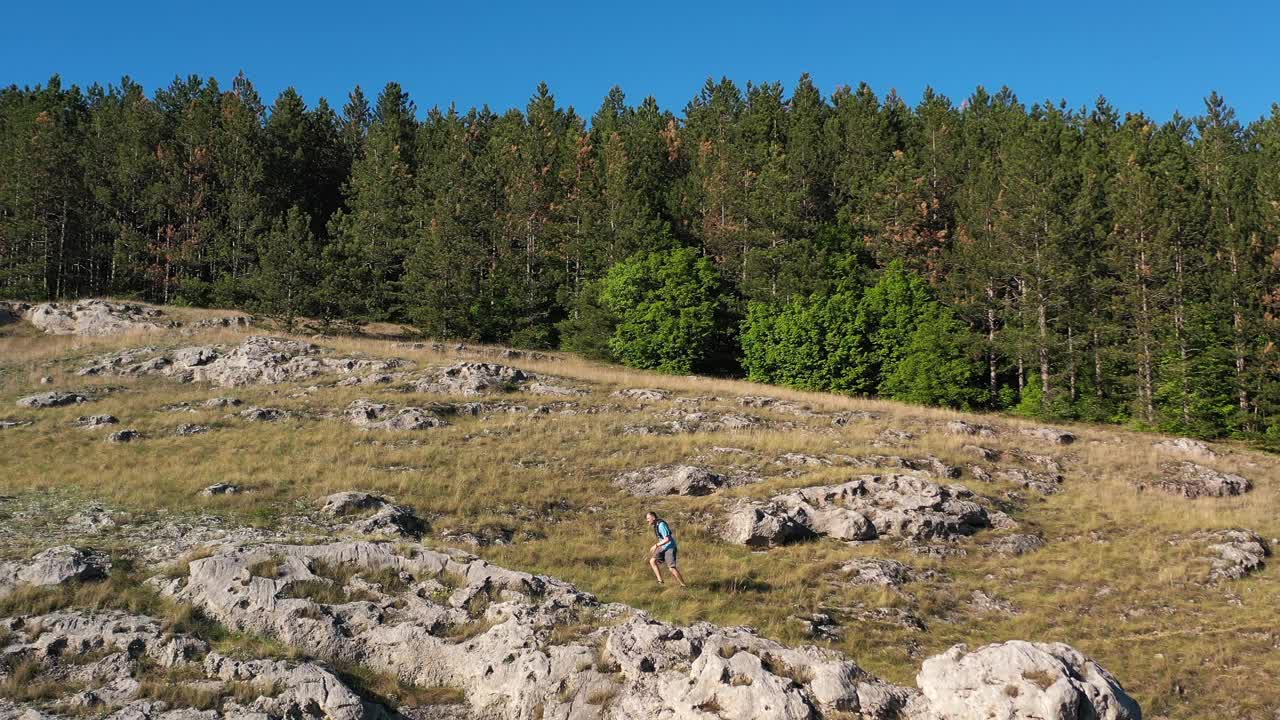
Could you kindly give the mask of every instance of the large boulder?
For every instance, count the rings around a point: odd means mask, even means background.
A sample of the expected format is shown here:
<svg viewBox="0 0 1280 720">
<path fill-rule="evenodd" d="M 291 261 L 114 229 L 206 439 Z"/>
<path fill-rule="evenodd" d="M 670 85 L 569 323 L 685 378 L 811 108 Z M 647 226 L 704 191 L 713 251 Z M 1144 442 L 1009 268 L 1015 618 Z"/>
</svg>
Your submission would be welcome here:
<svg viewBox="0 0 1280 720">
<path fill-rule="evenodd" d="M 447 423 L 421 407 L 407 407 L 395 409 L 385 404 L 377 403 L 363 397 L 352 402 L 345 411 L 344 415 L 351 424 L 366 430 L 384 430 L 407 431 L 441 427 Z"/>
<path fill-rule="evenodd" d="M 1205 442 L 1189 438 L 1181 437 L 1166 439 L 1153 443 L 1154 448 L 1163 452 L 1194 457 L 1200 459 L 1213 460 L 1219 455 Z"/>
<path fill-rule="evenodd" d="M 1264 539 L 1256 533 L 1242 529 L 1226 529 L 1199 533 L 1194 538 L 1206 544 L 1206 550 L 1211 568 L 1209 576 L 1210 581 L 1238 580 L 1264 567 L 1266 558 L 1270 555 L 1270 549 Z"/>
<path fill-rule="evenodd" d="M 787 506 L 779 502 L 741 502 L 730 510 L 721 533 L 722 538 L 728 542 L 755 548 L 765 548 L 813 538 L 817 535 L 809 525 L 807 516 L 798 516 Z"/>
<path fill-rule="evenodd" d="M 943 539 L 972 534 L 991 525 L 986 510 L 972 500 L 973 494 L 962 486 L 941 486 L 915 475 L 864 475 L 854 480 L 837 485 L 802 488 L 777 495 L 766 502 L 749 502 L 733 508 L 722 534 L 726 541 L 757 546 L 774 545 L 805 537 L 805 533 L 794 530 L 797 526 L 806 529 L 809 535 L 827 536 L 842 540 L 869 540 L 887 536 L 913 540 Z"/>
<path fill-rule="evenodd" d="M 47 303 L 35 305 L 28 310 L 26 316 L 29 322 L 47 334 L 58 335 L 106 336 L 138 331 L 160 330 L 172 324 L 164 321 L 164 313 L 156 309 L 130 303 L 120 303 L 98 300 L 89 300 L 75 303 Z"/>
<path fill-rule="evenodd" d="M 32 409 L 41 409 L 59 407 L 87 402 L 89 398 L 78 393 L 70 392 L 52 391 L 24 397 L 18 400 L 16 404 L 20 407 Z"/>
<path fill-rule="evenodd" d="M 1175 463 L 1165 463 L 1160 468 L 1160 474 L 1148 481 L 1136 483 L 1140 490 L 1150 487 L 1159 491 L 1188 498 L 1233 496 L 1242 494 L 1251 490 L 1252 486 L 1249 480 L 1238 475 L 1223 472 L 1187 460 Z"/>
<path fill-rule="evenodd" d="M 413 387 L 417 392 L 471 396 L 494 392 L 509 392 L 519 389 L 521 385 L 533 380 L 534 376 L 519 369 L 492 363 L 476 362 L 460 362 L 442 369 L 432 377 L 415 383 Z"/>
<path fill-rule="evenodd" d="M 107 576 L 111 567 L 110 559 L 104 554 L 67 545 L 50 548 L 34 556 L 27 562 L 0 562 L 0 598 L 23 586 L 46 586 L 59 585 L 74 581 L 96 580 Z"/>
<path fill-rule="evenodd" d="M 926 710 L 922 716 L 928 720 L 1009 720 L 1037 718 L 1043 720 L 1141 720 L 1141 711 L 1136 701 L 1129 697 L 1115 678 L 1095 662 L 1067 645 L 1015 641 L 984 646 L 971 652 L 965 645 L 956 645 L 946 652 L 926 660 L 917 676 L 917 683 L 924 697 Z"/>
<path fill-rule="evenodd" d="M 726 477 L 700 467 L 688 465 L 666 465 L 649 467 L 623 473 L 614 479 L 614 484 L 635 496 L 653 496 L 676 495 L 696 496 L 710 494 L 726 484 Z"/>
<path fill-rule="evenodd" d="M 345 491 L 326 496 L 321 512 L 344 521 L 347 529 L 358 534 L 391 537 L 419 537 L 428 530 L 428 524 L 409 507 L 396 504 L 384 496 L 359 491 Z"/>
</svg>

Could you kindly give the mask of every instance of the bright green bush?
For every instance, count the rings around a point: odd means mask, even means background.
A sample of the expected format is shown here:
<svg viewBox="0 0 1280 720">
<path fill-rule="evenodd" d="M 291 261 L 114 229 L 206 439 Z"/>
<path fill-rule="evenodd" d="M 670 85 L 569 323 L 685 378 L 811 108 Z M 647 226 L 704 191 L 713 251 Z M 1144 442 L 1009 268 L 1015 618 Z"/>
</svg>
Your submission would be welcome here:
<svg viewBox="0 0 1280 720">
<path fill-rule="evenodd" d="M 617 320 L 608 344 L 612 355 L 628 366 L 678 374 L 697 372 L 717 372 L 725 369 L 725 354 L 730 326 L 727 302 L 728 292 L 712 263 L 692 248 L 640 253 L 612 266 L 601 284 L 600 305 Z"/>
</svg>

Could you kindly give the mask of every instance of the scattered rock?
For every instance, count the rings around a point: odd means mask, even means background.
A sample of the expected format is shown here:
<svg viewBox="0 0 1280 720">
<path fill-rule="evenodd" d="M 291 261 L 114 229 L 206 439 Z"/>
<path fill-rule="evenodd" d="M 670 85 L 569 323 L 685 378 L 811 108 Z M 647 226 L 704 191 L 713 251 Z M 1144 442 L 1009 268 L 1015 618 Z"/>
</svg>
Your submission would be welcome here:
<svg viewBox="0 0 1280 720">
<path fill-rule="evenodd" d="M 1021 468 L 1006 468 L 996 471 L 996 477 L 1001 480 L 1012 483 L 1045 495 L 1055 494 L 1060 491 L 1063 480 L 1062 475 L 1050 472 L 1040 472 L 1028 470 Z"/>
<path fill-rule="evenodd" d="M 969 607 L 979 613 L 987 614 L 1014 615 L 1020 614 L 1018 610 L 1012 603 L 1007 600 L 993 596 L 981 590 L 977 590 L 970 596 Z"/>
<path fill-rule="evenodd" d="M 331 356 L 321 348 L 310 343 L 271 336 L 250 336 L 237 346 L 231 347 L 215 345 L 186 347 L 171 351 L 161 351 L 154 348 L 133 349 L 102 357 L 77 372 L 81 375 L 113 375 L 130 376 L 161 375 L 183 382 L 207 382 L 225 387 L 285 383 L 329 373 L 344 374 L 382 372 L 404 366 L 404 361 L 396 359 L 371 359 Z"/>
<path fill-rule="evenodd" d="M 670 398 L 670 393 L 664 390 L 652 388 L 629 388 L 616 391 L 609 396 L 611 397 L 632 400 L 651 402 L 663 401 Z"/>
<path fill-rule="evenodd" d="M 16 404 L 21 407 L 33 409 L 40 409 L 65 406 L 87 402 L 89 398 L 78 393 L 54 391 L 29 396 L 19 399 Z"/>
<path fill-rule="evenodd" d="M 971 423 L 964 421 L 956 420 L 946 423 L 945 428 L 951 434 L 959 435 L 985 437 L 994 437 L 999 433 L 993 428 L 986 425 Z"/>
<path fill-rule="evenodd" d="M 211 428 L 205 425 L 187 423 L 179 426 L 175 431 L 175 435 L 183 437 L 192 436 L 209 432 Z"/>
<path fill-rule="evenodd" d="M 143 439 L 143 434 L 134 429 L 124 429 L 109 434 L 106 438 L 106 442 L 116 444 L 120 444 L 129 443 Z"/>
<path fill-rule="evenodd" d="M 762 419 L 750 416 L 729 413 L 719 415 L 705 412 L 677 413 L 678 419 L 651 425 L 628 425 L 623 427 L 622 435 L 665 435 L 688 434 L 703 432 L 733 431 L 764 428 L 767 424 Z"/>
<path fill-rule="evenodd" d="M 1158 441 L 1153 443 L 1153 447 L 1162 451 L 1187 455 L 1203 459 L 1215 459 L 1219 455 L 1208 444 L 1202 441 L 1184 437 Z"/>
<path fill-rule="evenodd" d="M 931 720 L 989 720 L 993 718 L 1041 718 L 1059 720 L 1082 720 L 1089 718 L 1112 720 L 1141 720 L 1141 711 L 1138 705 L 1109 673 L 1092 660 L 1064 644 L 1033 643 L 1015 640 L 981 647 L 970 652 L 966 645 L 956 645 L 946 652 L 925 661 L 916 679 L 927 705 L 925 717 Z"/>
<path fill-rule="evenodd" d="M 1270 549 L 1265 540 L 1254 532 L 1242 529 L 1228 529 L 1224 530 L 1202 532 L 1194 536 L 1196 540 L 1208 543 L 1206 550 L 1210 553 L 1211 571 L 1209 577 L 1210 581 L 1237 580 L 1264 568 L 1265 558 L 1270 555 Z"/>
<path fill-rule="evenodd" d="M 104 336 L 136 331 L 158 330 L 172 325 L 162 321 L 164 313 L 156 309 L 129 303 L 117 303 L 99 300 L 88 300 L 74 303 L 46 303 L 33 306 L 27 313 L 26 317 L 29 322 L 47 334 L 56 335 Z"/>
<path fill-rule="evenodd" d="M 345 416 L 351 424 L 366 430 L 382 430 L 405 431 L 419 430 L 444 426 L 444 421 L 420 407 L 406 407 L 396 410 L 385 404 L 375 403 L 365 397 L 352 402 L 345 411 Z"/>
<path fill-rule="evenodd" d="M 843 540 L 870 540 L 885 536 L 892 536 L 921 540 L 969 535 L 990 525 L 985 509 L 970 500 L 972 493 L 960 486 L 943 487 L 914 475 L 865 475 L 855 480 L 838 485 L 803 488 L 775 496 L 767 502 L 745 502 L 733 509 L 723 531 L 724 540 L 756 547 L 775 545 L 817 535 Z"/>
<path fill-rule="evenodd" d="M 1148 482 L 1135 483 L 1140 490 L 1150 487 L 1162 492 L 1187 498 L 1236 496 L 1249 491 L 1252 487 L 1251 483 L 1241 476 L 1218 471 L 1206 466 L 1188 461 L 1175 463 L 1166 463 L 1160 467 L 1161 474 Z"/>
<path fill-rule="evenodd" d="M 60 585 L 73 581 L 89 581 L 107 577 L 111 568 L 111 560 L 104 554 L 67 545 L 50 548 L 37 554 L 25 562 L 0 562 L 0 598 L 23 586 L 47 586 Z"/>
<path fill-rule="evenodd" d="M 39 385 L 51 385 L 55 382 L 51 376 L 41 376 L 39 379 Z"/>
<path fill-rule="evenodd" d="M 836 426 L 845 426 L 852 422 L 871 422 L 879 420 L 880 416 L 875 413 L 864 411 L 841 411 L 834 414 L 832 418 L 832 424 Z"/>
<path fill-rule="evenodd" d="M 526 392 L 535 395 L 553 397 L 579 397 L 589 394 L 587 390 L 569 386 L 548 383 L 543 380 L 537 380 L 527 384 L 523 389 Z"/>
<path fill-rule="evenodd" d="M 0 430 L 8 429 L 26 426 L 33 424 L 29 421 L 0 420 Z"/>
<path fill-rule="evenodd" d="M 676 495 L 696 496 L 709 494 L 726 485 L 726 477 L 700 467 L 688 465 L 665 465 L 644 468 L 623 473 L 615 478 L 614 484 L 635 496 L 653 496 Z"/>
<path fill-rule="evenodd" d="M 80 416 L 72 423 L 73 427 L 85 429 L 92 429 L 116 424 L 119 422 L 117 418 L 111 415 L 105 414 L 100 415 Z"/>
<path fill-rule="evenodd" d="M 1076 441 L 1076 436 L 1069 432 L 1049 427 L 1035 427 L 1033 428 L 1021 428 L 1019 432 L 1023 435 L 1035 438 L 1052 444 L 1061 445 L 1069 445 Z"/>
<path fill-rule="evenodd" d="M 238 416 L 244 420 L 252 422 L 274 422 L 288 417 L 288 413 L 279 409 L 258 407 L 254 406 L 240 412 Z"/>
<path fill-rule="evenodd" d="M 896 446 L 913 441 L 916 437 L 913 433 L 904 430 L 892 428 L 886 428 L 879 433 L 876 441 L 872 444 L 880 446 Z"/>
<path fill-rule="evenodd" d="M 873 585 L 885 587 L 897 588 L 912 581 L 914 577 L 910 567 L 898 561 L 878 558 L 861 558 L 844 564 L 840 569 L 843 577 L 849 582 L 855 585 Z"/>
<path fill-rule="evenodd" d="M 1045 546 L 1045 541 L 1038 536 L 1026 534 L 1010 534 L 997 537 L 987 543 L 986 547 L 999 554 L 1019 556 L 1037 551 Z"/>
<path fill-rule="evenodd" d="M 803 632 L 812 639 L 831 641 L 839 640 L 843 634 L 837 625 L 836 621 L 830 613 L 822 612 L 793 615 L 787 619 L 801 626 Z"/>
<path fill-rule="evenodd" d="M 206 487 L 200 491 L 200 495 L 204 497 L 212 497 L 226 495 L 234 495 L 239 494 L 243 491 L 241 486 L 230 483 L 217 483 Z"/>
<path fill-rule="evenodd" d="M 202 406 L 209 409 L 223 409 L 241 406 L 243 401 L 238 398 L 225 396 L 219 397 L 211 398 L 203 402 Z"/>
<path fill-rule="evenodd" d="M 440 370 L 434 377 L 414 383 L 413 389 L 418 392 L 470 396 L 493 392 L 510 392 L 518 389 L 523 384 L 533 380 L 534 376 L 518 369 L 496 364 L 479 362 L 461 362 Z"/>
<path fill-rule="evenodd" d="M 334 517 L 343 518 L 354 515 L 359 516 L 345 524 L 350 531 L 366 535 L 419 537 L 428 530 L 427 523 L 415 514 L 411 508 L 393 503 L 383 496 L 358 491 L 346 491 L 327 496 L 321 511 Z"/>
<path fill-rule="evenodd" d="M 829 459 L 801 453 L 792 452 L 781 455 L 777 458 L 777 462 L 787 465 L 798 466 L 829 466 L 833 463 Z"/>
<path fill-rule="evenodd" d="M 978 459 L 989 462 L 994 462 L 999 460 L 1001 456 L 1000 452 L 996 450 L 976 445 L 968 444 L 961 447 L 961 451 L 978 458 Z"/>
</svg>

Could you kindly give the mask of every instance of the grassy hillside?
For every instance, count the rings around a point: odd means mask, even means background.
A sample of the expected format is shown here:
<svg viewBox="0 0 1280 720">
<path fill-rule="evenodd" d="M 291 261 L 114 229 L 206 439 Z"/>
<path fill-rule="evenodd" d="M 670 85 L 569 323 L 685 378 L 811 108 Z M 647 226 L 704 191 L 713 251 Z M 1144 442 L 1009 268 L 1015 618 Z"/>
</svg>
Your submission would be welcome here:
<svg viewBox="0 0 1280 720">
<path fill-rule="evenodd" d="M 192 336 L 168 333 L 100 338 L 43 335 L 23 322 L 0 327 L 0 419 L 32 421 L 0 432 L 0 553 L 22 558 L 72 532 L 60 520 L 91 502 L 133 518 L 218 516 L 230 523 L 278 528 L 315 509 L 317 498 L 346 489 L 378 491 L 414 507 L 431 522 L 430 544 L 447 545 L 446 534 L 502 531 L 511 543 L 468 549 L 502 565 L 561 577 L 608 600 L 639 606 L 664 619 L 750 625 L 785 643 L 815 642 L 838 648 L 884 678 L 909 685 L 921 659 L 959 642 L 978 644 L 1016 638 L 1070 643 L 1113 672 L 1153 718 L 1272 718 L 1280 703 L 1279 581 L 1273 567 L 1232 582 L 1207 583 L 1209 563 L 1193 532 L 1244 527 L 1268 539 L 1280 536 L 1280 460 L 1242 447 L 1217 446 L 1218 457 L 1198 462 L 1251 479 L 1254 490 L 1239 497 L 1187 499 L 1134 488 L 1175 457 L 1152 447 L 1157 437 L 1104 427 L 1070 426 L 1078 441 L 1056 446 L 1017 432 L 1027 421 L 787 390 L 728 380 L 662 376 L 588 362 L 572 356 L 496 360 L 588 391 L 565 399 L 512 394 L 483 398 L 528 406 L 528 411 L 449 416 L 448 426 L 415 432 L 366 432 L 343 421 L 342 410 L 359 397 L 400 406 L 459 400 L 381 386 L 342 387 L 334 375 L 278 385 L 223 389 L 160 378 L 80 377 L 75 371 L 102 354 L 127 347 L 238 343 L 247 332 L 223 330 Z M 785 489 L 842 482 L 858 474 L 898 470 L 779 462 L 786 452 L 824 458 L 873 455 L 936 459 L 965 469 L 959 480 L 990 510 L 1003 510 L 1020 525 L 1016 530 L 988 530 L 954 544 L 955 554 L 926 553 L 890 539 L 853 544 L 824 539 L 758 552 L 723 542 L 718 532 L 727 507 L 737 498 L 767 498 Z M 763 480 L 703 497 L 632 498 L 612 483 L 620 472 L 674 462 L 756 474 Z M 972 467 L 1002 464 L 978 461 L 963 448 L 976 442 L 992 450 L 1050 455 L 1064 467 L 1061 492 L 1046 495 L 1006 481 L 975 479 Z M 651 538 L 643 513 L 651 507 L 667 517 L 679 536 L 689 590 L 655 584 L 644 560 Z M 412 347 L 389 340 L 313 339 L 344 354 L 403 358 L 419 370 L 459 361 L 453 348 Z M 746 430 L 660 435 L 627 435 L 625 428 L 655 424 L 691 412 L 747 414 L 761 422 Z M 840 567 L 861 556 L 895 559 L 911 567 L 915 578 L 898 589 L 852 584 Z M 250 423 L 223 409 L 164 413 L 162 406 L 226 395 L 293 413 L 278 423 Z M 49 389 L 95 390 L 102 397 L 85 405 L 38 410 L 16 408 L 17 398 Z M 792 616 L 823 611 L 838 619 L 839 637 L 814 639 Z M 1043 549 L 1017 556 L 997 552 L 992 542 L 1013 532 L 1044 537 Z M 958 419 L 995 426 L 1001 434 L 978 440 L 945 432 L 945 422 Z M 648 402 L 610 396 L 615 390 L 638 387 L 666 389 L 669 399 Z M 78 415 L 114 414 L 120 425 L 98 431 L 70 427 Z M 251 489 L 242 495 L 202 498 L 200 489 L 221 481 Z M 140 430 L 144 440 L 122 445 L 104 443 L 104 434 L 122 427 Z M 794 403 L 744 408 L 738 398 L 762 395 Z M 208 425 L 210 432 L 186 438 L 173 433 L 184 422 Z M 575 414 L 538 413 L 533 407 L 572 402 Z M 126 549 L 132 539 L 121 533 L 97 541 Z"/>
</svg>

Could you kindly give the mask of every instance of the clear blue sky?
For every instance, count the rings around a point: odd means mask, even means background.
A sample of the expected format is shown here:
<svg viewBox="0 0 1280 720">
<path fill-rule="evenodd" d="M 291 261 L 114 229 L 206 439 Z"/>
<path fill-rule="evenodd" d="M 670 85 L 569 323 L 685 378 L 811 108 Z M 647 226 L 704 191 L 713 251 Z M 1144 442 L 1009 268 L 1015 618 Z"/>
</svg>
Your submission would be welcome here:
<svg viewBox="0 0 1280 720">
<path fill-rule="evenodd" d="M 559 100 L 589 117 L 612 84 L 620 84 L 632 102 L 652 93 L 663 106 L 679 112 L 708 76 L 792 84 L 806 70 L 827 95 L 839 85 L 867 81 L 880 94 L 894 87 L 912 104 L 928 84 L 959 102 L 981 83 L 991 89 L 1007 84 L 1025 101 L 1064 99 L 1076 107 L 1104 94 L 1123 111 L 1142 110 L 1157 118 L 1198 113 L 1208 92 L 1217 88 L 1245 121 L 1267 113 L 1280 94 L 1280 4 L 1265 2 L 1228 5 L 1172 0 L 1158 3 L 1129 0 L 1057 2 L 789 2 L 510 2 L 314 2 L 148 0 L 112 2 L 14 2 L 0 12 L 0 85 L 43 83 L 52 72 L 80 85 L 115 82 L 126 73 L 152 91 L 178 74 L 213 74 L 226 83 L 243 68 L 268 102 L 291 84 L 311 103 L 323 95 L 339 108 L 357 82 L 373 97 L 387 80 L 402 82 L 422 111 L 435 104 L 522 106 L 540 80 L 547 81 Z"/>
</svg>

